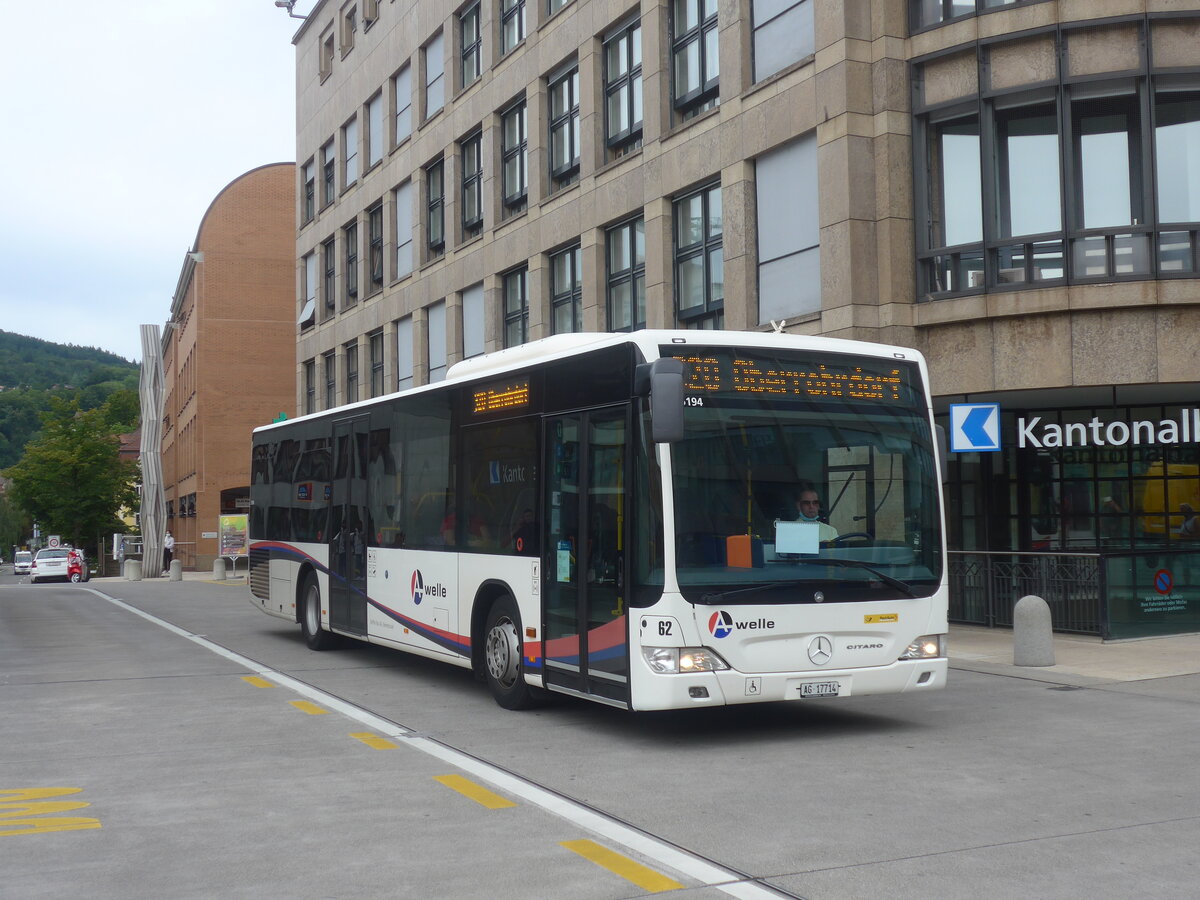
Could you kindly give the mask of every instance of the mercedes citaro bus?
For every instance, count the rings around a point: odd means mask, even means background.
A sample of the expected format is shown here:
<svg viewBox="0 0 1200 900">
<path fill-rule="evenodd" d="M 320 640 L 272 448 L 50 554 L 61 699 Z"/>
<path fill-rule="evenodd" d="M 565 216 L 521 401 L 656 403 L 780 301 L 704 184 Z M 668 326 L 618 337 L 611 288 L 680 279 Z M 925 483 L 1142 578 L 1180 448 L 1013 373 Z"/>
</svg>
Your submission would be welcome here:
<svg viewBox="0 0 1200 900">
<path fill-rule="evenodd" d="M 780 334 L 649 330 L 630 333 L 561 335 L 457 363 L 440 382 L 259 428 L 253 434 L 250 580 L 255 606 L 299 625 L 311 649 L 349 637 L 472 668 L 504 708 L 523 708 L 556 691 L 638 711 L 939 689 L 946 678 L 947 593 L 941 484 L 925 362 L 916 351 L 898 347 Z"/>
</svg>

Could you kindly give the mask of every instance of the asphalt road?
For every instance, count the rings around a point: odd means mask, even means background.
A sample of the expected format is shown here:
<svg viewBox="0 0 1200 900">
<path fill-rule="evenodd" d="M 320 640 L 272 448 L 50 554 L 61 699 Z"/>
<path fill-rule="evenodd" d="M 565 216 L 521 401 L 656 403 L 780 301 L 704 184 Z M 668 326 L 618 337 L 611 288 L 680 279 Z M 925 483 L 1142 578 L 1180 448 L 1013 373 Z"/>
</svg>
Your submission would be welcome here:
<svg viewBox="0 0 1200 900">
<path fill-rule="evenodd" d="M 320 654 L 306 650 L 298 630 L 252 609 L 244 582 L 94 581 L 86 585 L 24 585 L 0 574 L 0 897 L 282 897 L 629 898 L 667 891 L 684 898 L 793 896 L 822 900 L 889 897 L 1192 898 L 1200 881 L 1200 780 L 1195 763 L 1200 740 L 1200 675 L 1083 686 L 955 667 L 943 693 L 636 715 L 569 699 L 526 714 L 503 711 L 465 670 L 361 644 Z"/>
</svg>

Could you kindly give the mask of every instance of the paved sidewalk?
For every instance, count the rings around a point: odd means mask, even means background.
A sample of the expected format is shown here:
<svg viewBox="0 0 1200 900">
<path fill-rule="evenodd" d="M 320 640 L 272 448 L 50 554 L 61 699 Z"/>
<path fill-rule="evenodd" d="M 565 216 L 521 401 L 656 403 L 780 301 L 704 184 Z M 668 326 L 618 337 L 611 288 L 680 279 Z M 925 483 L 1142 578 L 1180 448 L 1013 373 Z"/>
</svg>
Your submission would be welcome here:
<svg viewBox="0 0 1200 900">
<path fill-rule="evenodd" d="M 1090 636 L 1058 634 L 1054 636 L 1055 665 L 1046 667 L 1018 667 L 1013 664 L 1013 632 L 1009 629 L 991 629 L 977 626 L 951 625 L 949 651 L 951 667 L 992 673 L 1017 675 L 1030 679 L 1069 684 L 1103 682 L 1128 682 L 1200 674 L 1200 634 L 1193 634 L 1110 642 Z"/>
</svg>

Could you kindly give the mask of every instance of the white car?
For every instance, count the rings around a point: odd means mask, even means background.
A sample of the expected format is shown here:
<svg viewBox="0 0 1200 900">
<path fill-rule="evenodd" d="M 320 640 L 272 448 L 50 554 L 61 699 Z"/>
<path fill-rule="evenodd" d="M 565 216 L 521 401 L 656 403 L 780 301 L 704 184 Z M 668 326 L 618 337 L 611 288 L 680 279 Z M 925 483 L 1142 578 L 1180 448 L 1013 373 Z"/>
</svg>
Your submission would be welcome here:
<svg viewBox="0 0 1200 900">
<path fill-rule="evenodd" d="M 43 549 L 38 551 L 29 570 L 31 583 L 36 583 L 43 580 L 52 579 L 68 580 L 68 550 L 64 548 L 55 548 L 53 549 Z"/>
<path fill-rule="evenodd" d="M 33 561 L 33 554 L 29 551 L 17 551 L 14 558 L 14 574 L 28 574 Z"/>
</svg>

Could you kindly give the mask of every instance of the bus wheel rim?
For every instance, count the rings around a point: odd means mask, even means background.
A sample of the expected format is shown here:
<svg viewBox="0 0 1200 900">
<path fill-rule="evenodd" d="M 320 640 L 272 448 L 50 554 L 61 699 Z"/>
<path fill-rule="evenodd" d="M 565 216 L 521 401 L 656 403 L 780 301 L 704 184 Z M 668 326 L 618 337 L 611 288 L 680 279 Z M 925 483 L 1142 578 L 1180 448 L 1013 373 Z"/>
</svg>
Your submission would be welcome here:
<svg viewBox="0 0 1200 900">
<path fill-rule="evenodd" d="M 514 623 L 507 617 L 496 622 L 490 632 L 486 644 L 486 660 L 489 673 L 493 679 L 506 688 L 511 687 L 516 681 L 519 657 L 519 649 L 516 629 Z"/>
</svg>

